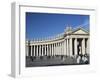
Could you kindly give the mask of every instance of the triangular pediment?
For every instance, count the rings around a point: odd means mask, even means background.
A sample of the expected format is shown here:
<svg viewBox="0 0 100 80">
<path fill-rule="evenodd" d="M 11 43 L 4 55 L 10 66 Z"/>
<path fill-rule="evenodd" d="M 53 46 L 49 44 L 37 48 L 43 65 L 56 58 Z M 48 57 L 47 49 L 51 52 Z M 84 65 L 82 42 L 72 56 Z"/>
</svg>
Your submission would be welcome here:
<svg viewBox="0 0 100 80">
<path fill-rule="evenodd" d="M 81 28 L 78 29 L 72 32 L 74 34 L 88 34 L 88 31 L 85 30 Z"/>
</svg>

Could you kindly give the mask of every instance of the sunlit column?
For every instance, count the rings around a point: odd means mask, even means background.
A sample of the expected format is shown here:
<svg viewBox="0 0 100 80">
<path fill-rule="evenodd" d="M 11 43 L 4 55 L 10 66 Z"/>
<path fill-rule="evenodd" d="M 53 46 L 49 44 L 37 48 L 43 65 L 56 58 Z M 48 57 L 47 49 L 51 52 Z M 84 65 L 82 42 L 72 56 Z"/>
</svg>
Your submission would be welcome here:
<svg viewBox="0 0 100 80">
<path fill-rule="evenodd" d="M 44 46 L 45 50 L 45 56 L 46 54 L 46 45 Z"/>
<path fill-rule="evenodd" d="M 60 41 L 59 43 L 59 56 L 61 53 L 61 47 L 60 49 L 61 45 L 60 47 Z"/>
<path fill-rule="evenodd" d="M 82 43 L 82 53 L 84 56 L 85 52 L 85 38 L 83 38 Z"/>
<path fill-rule="evenodd" d="M 57 44 L 59 44 L 58 49 L 59 49 L 59 53 L 58 53 L 60 56 L 60 42 Z"/>
<path fill-rule="evenodd" d="M 74 43 L 74 50 L 76 56 L 77 54 L 77 38 L 75 38 Z"/>
<path fill-rule="evenodd" d="M 43 44 L 42 46 L 42 57 L 43 55 Z"/>
<path fill-rule="evenodd" d="M 55 54 L 55 42 L 54 44 L 54 56 Z"/>
<path fill-rule="evenodd" d="M 70 56 L 72 56 L 72 38 L 68 39 L 71 41 L 69 41 L 70 49 Z"/>
<path fill-rule="evenodd" d="M 67 37 L 67 56 L 69 56 L 69 42 Z"/>
<path fill-rule="evenodd" d="M 61 46 L 60 45 L 61 43 L 59 41 L 59 56 L 61 53 Z"/>
<path fill-rule="evenodd" d="M 52 46 L 52 57 L 54 53 L 53 48 L 53 43 Z"/>
<path fill-rule="evenodd" d="M 36 55 L 35 50 L 35 44 L 34 47 L 34 56 L 36 56 L 35 53 Z"/>
<path fill-rule="evenodd" d="M 56 49 L 57 47 L 57 43 L 55 43 L 55 56 L 57 53 Z"/>
<path fill-rule="evenodd" d="M 57 43 L 57 56 L 59 53 L 59 43 Z"/>
<path fill-rule="evenodd" d="M 58 45 L 58 51 L 57 55 L 59 55 L 60 50 L 59 46 L 59 42 Z"/>
<path fill-rule="evenodd" d="M 50 57 L 51 55 L 51 43 L 49 46 L 50 52 Z"/>
<path fill-rule="evenodd" d="M 48 57 L 50 54 L 49 43 L 48 46 Z"/>
<path fill-rule="evenodd" d="M 89 48 L 90 44 L 89 46 L 90 41 L 89 43 L 89 37 L 87 40 L 87 54 L 89 54 Z"/>
<path fill-rule="evenodd" d="M 60 52 L 59 42 L 58 45 L 58 56 Z"/>
<path fill-rule="evenodd" d="M 57 55 L 59 55 L 59 43 L 57 43 Z"/>
<path fill-rule="evenodd" d="M 37 51 L 36 56 L 38 56 L 38 44 L 37 47 Z"/>
<path fill-rule="evenodd" d="M 56 43 L 56 56 L 58 53 L 58 43 Z"/>
<path fill-rule="evenodd" d="M 62 46 L 63 50 L 62 49 L 63 52 L 63 56 L 65 53 L 64 49 L 65 51 L 64 46 L 64 40 L 62 44 L 63 48 Z"/>
<path fill-rule="evenodd" d="M 59 55 L 62 55 L 62 41 L 61 44 L 61 54 Z"/>
<path fill-rule="evenodd" d="M 48 43 L 47 45 L 47 57 L 49 53 L 48 50 Z"/>
<path fill-rule="evenodd" d="M 62 53 L 62 41 L 60 44 L 60 56 Z"/>
<path fill-rule="evenodd" d="M 52 45 L 50 43 L 50 56 L 52 56 Z"/>
<path fill-rule="evenodd" d="M 64 41 L 64 55 L 66 55 L 66 38 Z"/>
</svg>

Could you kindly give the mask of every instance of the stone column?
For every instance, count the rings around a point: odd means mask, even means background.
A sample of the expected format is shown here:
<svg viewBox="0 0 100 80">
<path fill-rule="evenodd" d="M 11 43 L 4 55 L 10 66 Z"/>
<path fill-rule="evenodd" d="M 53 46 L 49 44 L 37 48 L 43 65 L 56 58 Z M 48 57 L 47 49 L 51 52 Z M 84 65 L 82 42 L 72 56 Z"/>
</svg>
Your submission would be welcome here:
<svg viewBox="0 0 100 80">
<path fill-rule="evenodd" d="M 58 43 L 56 43 L 56 56 L 58 53 Z"/>
<path fill-rule="evenodd" d="M 42 57 L 43 55 L 43 44 L 42 46 Z"/>
<path fill-rule="evenodd" d="M 61 54 L 60 55 L 64 54 L 63 53 L 63 47 L 62 43 L 64 42 L 61 42 Z"/>
<path fill-rule="evenodd" d="M 58 43 L 58 56 L 60 53 L 60 43 Z"/>
<path fill-rule="evenodd" d="M 56 56 L 58 51 L 57 50 L 57 42 L 56 45 Z"/>
<path fill-rule="evenodd" d="M 51 52 L 51 44 L 49 45 L 50 51 L 50 57 L 52 53 Z"/>
<path fill-rule="evenodd" d="M 89 54 L 89 49 L 90 43 L 89 45 L 90 41 L 89 43 L 89 37 L 87 40 L 87 51 L 86 49 L 87 52 L 85 53 Z"/>
<path fill-rule="evenodd" d="M 32 51 L 32 56 L 34 56 L 34 46 L 33 44 Z"/>
<path fill-rule="evenodd" d="M 56 53 L 56 43 L 54 43 L 54 57 Z"/>
<path fill-rule="evenodd" d="M 69 54 L 69 43 L 68 42 L 69 42 L 67 38 L 67 55 L 67 56 L 71 56 Z"/>
<path fill-rule="evenodd" d="M 26 45 L 26 56 L 28 56 L 29 52 L 29 47 L 30 46 Z"/>
<path fill-rule="evenodd" d="M 86 54 L 85 53 L 85 38 L 83 38 L 82 43 L 82 55 Z"/>
<path fill-rule="evenodd" d="M 64 54 L 62 52 L 62 41 L 60 45 L 61 51 L 60 55 Z"/>
<path fill-rule="evenodd" d="M 37 51 L 36 55 L 38 56 L 38 44 L 37 47 Z"/>
<path fill-rule="evenodd" d="M 60 43 L 59 41 L 59 56 L 61 54 L 61 50 Z"/>
<path fill-rule="evenodd" d="M 77 38 L 75 38 L 74 43 L 74 52 L 75 52 L 74 54 L 76 57 L 77 53 Z"/>
<path fill-rule="evenodd" d="M 45 56 L 46 54 L 46 45 L 44 46 L 45 48 Z"/>
<path fill-rule="evenodd" d="M 52 56 L 52 44 L 50 44 L 50 48 L 51 52 L 50 50 L 51 54 L 50 56 Z"/>
<path fill-rule="evenodd" d="M 69 41 L 70 51 L 70 56 L 72 56 L 72 38 L 68 39 L 71 41 Z"/>
<path fill-rule="evenodd" d="M 31 46 L 31 57 L 32 55 L 32 44 Z"/>
<path fill-rule="evenodd" d="M 60 53 L 60 41 L 58 44 L 58 56 Z"/>
<path fill-rule="evenodd" d="M 35 49 L 35 44 L 34 47 L 34 56 L 36 56 Z"/>
<path fill-rule="evenodd" d="M 41 56 L 41 45 L 39 45 L 39 56 Z"/>
<path fill-rule="evenodd" d="M 47 57 L 49 52 L 48 51 L 48 43 L 47 46 Z"/>
<path fill-rule="evenodd" d="M 61 42 L 61 55 L 63 55 L 63 42 Z"/>
<path fill-rule="evenodd" d="M 55 56 L 57 53 L 57 43 L 55 43 Z"/>
<path fill-rule="evenodd" d="M 50 54 L 49 43 L 48 46 L 48 57 Z"/>
<path fill-rule="evenodd" d="M 66 40 L 65 38 L 64 45 L 64 55 L 66 55 Z"/>
<path fill-rule="evenodd" d="M 53 43 L 52 46 L 52 57 L 54 53 L 53 48 Z"/>
<path fill-rule="evenodd" d="M 64 42 L 62 42 L 62 54 L 60 55 L 64 55 Z"/>
<path fill-rule="evenodd" d="M 55 54 L 55 42 L 54 44 L 54 56 Z"/>
</svg>

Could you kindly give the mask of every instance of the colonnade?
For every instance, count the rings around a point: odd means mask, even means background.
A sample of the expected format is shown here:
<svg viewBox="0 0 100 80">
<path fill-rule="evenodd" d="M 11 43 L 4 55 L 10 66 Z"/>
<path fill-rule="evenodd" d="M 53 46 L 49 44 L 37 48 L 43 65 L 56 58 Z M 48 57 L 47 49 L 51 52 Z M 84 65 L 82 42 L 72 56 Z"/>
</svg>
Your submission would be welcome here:
<svg viewBox="0 0 100 80">
<path fill-rule="evenodd" d="M 85 54 L 89 54 L 89 38 L 66 38 L 62 40 L 57 42 L 58 41 L 52 41 L 52 43 L 47 42 L 41 43 L 41 42 L 37 44 L 31 43 L 28 45 L 27 43 L 26 48 L 26 56 L 51 56 L 60 55 L 73 56 L 81 54 L 84 55 Z"/>
</svg>

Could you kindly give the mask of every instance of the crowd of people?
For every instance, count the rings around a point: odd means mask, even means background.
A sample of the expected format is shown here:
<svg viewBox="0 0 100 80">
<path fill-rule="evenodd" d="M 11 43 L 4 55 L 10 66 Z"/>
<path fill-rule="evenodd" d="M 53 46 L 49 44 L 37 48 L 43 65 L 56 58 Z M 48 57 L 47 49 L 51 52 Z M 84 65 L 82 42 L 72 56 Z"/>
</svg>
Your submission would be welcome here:
<svg viewBox="0 0 100 80">
<path fill-rule="evenodd" d="M 81 54 L 76 57 L 78 65 L 79 64 L 88 64 L 89 62 L 89 56 L 87 54 L 83 55 Z"/>
</svg>

